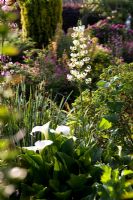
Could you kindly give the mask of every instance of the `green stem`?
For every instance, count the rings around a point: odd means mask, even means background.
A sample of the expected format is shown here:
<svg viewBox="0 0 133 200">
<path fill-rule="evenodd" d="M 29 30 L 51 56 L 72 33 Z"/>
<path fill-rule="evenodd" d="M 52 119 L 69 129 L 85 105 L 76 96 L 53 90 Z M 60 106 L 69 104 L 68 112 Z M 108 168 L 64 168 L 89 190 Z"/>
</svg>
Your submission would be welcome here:
<svg viewBox="0 0 133 200">
<path fill-rule="evenodd" d="M 83 113 L 84 113 L 83 103 L 83 99 L 82 90 L 81 83 L 79 83 L 79 90 L 80 94 L 81 108 L 81 113 L 82 111 L 81 115 L 82 127 L 83 134 L 80 134 L 80 135 L 82 139 L 85 135 L 85 128 L 84 117 Z"/>
</svg>

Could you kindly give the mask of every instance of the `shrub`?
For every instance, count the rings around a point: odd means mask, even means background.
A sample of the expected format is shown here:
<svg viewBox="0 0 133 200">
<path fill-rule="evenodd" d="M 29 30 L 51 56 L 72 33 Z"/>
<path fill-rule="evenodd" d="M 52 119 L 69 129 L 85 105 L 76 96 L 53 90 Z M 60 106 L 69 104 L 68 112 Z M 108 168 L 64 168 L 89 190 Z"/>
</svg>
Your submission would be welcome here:
<svg viewBox="0 0 133 200">
<path fill-rule="evenodd" d="M 107 151 L 102 148 L 97 142 L 92 142 L 86 145 L 85 146 L 85 142 L 81 142 L 81 140 L 77 140 L 68 130 L 67 134 L 66 131 L 70 128 L 65 126 L 60 126 L 60 132 L 58 127 L 54 130 L 49 128 L 49 123 L 43 125 L 42 132 L 40 127 L 35 127 L 31 130 L 39 129 L 44 137 L 47 135 L 47 139 L 35 142 L 35 146 L 23 147 L 21 149 L 21 153 L 18 159 L 19 163 L 21 167 L 26 166 L 28 174 L 26 178 L 23 182 L 18 189 L 20 195 L 20 199 L 25 199 L 31 197 L 35 199 L 47 199 L 51 200 L 53 199 L 57 200 L 61 199 L 66 200 L 72 199 L 75 200 L 80 199 L 78 200 L 91 199 L 102 199 L 119 200 L 123 198 L 128 197 L 128 195 L 132 195 L 132 187 L 130 187 L 133 172 L 132 169 L 132 159 L 130 155 L 125 155 L 121 147 L 111 144 L 114 149 L 111 153 L 109 145 Z M 129 167 L 128 169 L 127 164 Z"/>
<path fill-rule="evenodd" d="M 123 145 L 123 148 L 131 149 L 133 144 L 132 133 L 133 128 L 132 123 L 133 118 L 132 117 L 132 91 L 133 93 L 132 84 L 133 77 L 132 64 L 121 64 L 117 66 L 111 66 L 108 68 L 104 69 L 104 73 L 101 76 L 101 80 L 97 83 L 98 89 L 91 93 L 87 89 L 82 95 L 82 104 L 80 97 L 76 99 L 73 105 L 73 112 L 68 115 L 68 124 L 72 126 L 78 135 L 79 130 L 82 129 L 82 134 L 80 133 L 82 137 L 88 139 L 94 137 L 99 138 L 99 136 L 103 138 L 99 141 L 103 144 L 104 140 L 111 140 L 116 143 L 114 144 Z M 82 123 L 84 121 L 84 128 L 83 130 Z M 83 114 L 83 110 L 85 111 Z M 106 127 L 110 127 L 109 129 Z"/>
<path fill-rule="evenodd" d="M 21 11 L 21 12 L 22 34 L 24 39 L 29 38 L 29 37 L 33 39 L 33 41 L 35 41 L 39 47 L 46 46 L 52 38 L 54 36 L 56 28 L 58 23 L 62 24 L 62 0 L 54 0 L 56 1 L 51 0 L 47 1 L 48 0 L 35 0 L 37 1 L 31 0 L 19 0 L 19 3 Z"/>
<path fill-rule="evenodd" d="M 125 25 L 121 24 L 112 24 L 107 20 L 103 20 L 101 21 L 100 21 L 96 24 L 93 25 L 88 28 L 93 36 L 96 36 L 99 40 L 99 42 L 109 47 L 112 51 L 113 56 L 120 57 L 118 58 L 123 57 L 124 61 L 128 62 L 132 61 L 132 57 L 130 51 L 131 53 L 131 44 L 129 48 L 126 48 L 131 42 L 133 38 L 133 31 L 132 29 L 128 30 L 127 31 Z"/>
</svg>

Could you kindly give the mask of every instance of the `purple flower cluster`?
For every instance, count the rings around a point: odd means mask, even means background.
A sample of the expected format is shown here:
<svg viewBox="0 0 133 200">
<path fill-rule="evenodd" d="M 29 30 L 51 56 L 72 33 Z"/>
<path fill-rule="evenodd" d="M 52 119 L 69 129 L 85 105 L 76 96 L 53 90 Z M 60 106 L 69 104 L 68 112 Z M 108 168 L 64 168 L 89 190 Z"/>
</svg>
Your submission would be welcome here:
<svg viewBox="0 0 133 200">
<path fill-rule="evenodd" d="M 127 27 L 125 25 L 121 24 L 112 24 L 108 27 L 113 30 L 118 30 L 125 29 Z"/>
<path fill-rule="evenodd" d="M 6 63 L 11 61 L 11 58 L 8 56 L 4 55 L 0 55 L 0 62 L 2 63 Z"/>
<path fill-rule="evenodd" d="M 128 41 L 124 43 L 123 48 L 123 57 L 125 61 L 129 63 L 132 62 L 133 62 L 133 41 Z"/>
<path fill-rule="evenodd" d="M 91 29 L 92 34 L 99 38 L 99 39 L 101 43 L 105 42 L 104 43 L 108 42 L 108 38 L 113 35 L 114 37 L 115 33 L 117 36 L 117 34 L 122 35 L 124 41 L 127 38 L 131 40 L 133 39 L 133 31 L 132 29 L 126 30 L 126 26 L 123 24 L 111 24 L 105 19 L 106 20 L 101 20 L 97 23 L 89 27 L 90 31 Z"/>
</svg>

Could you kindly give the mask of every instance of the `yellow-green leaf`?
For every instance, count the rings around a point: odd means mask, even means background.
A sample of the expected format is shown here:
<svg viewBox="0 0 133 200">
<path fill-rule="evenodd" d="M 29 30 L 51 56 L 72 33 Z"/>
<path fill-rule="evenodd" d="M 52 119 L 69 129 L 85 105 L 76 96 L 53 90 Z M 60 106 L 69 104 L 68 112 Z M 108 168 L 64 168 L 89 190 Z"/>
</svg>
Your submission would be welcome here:
<svg viewBox="0 0 133 200">
<path fill-rule="evenodd" d="M 121 174 L 123 176 L 130 175 L 128 174 L 133 174 L 133 171 L 131 170 L 123 170 Z"/>
<path fill-rule="evenodd" d="M 104 166 L 102 167 L 104 171 L 102 176 L 101 177 L 101 182 L 104 183 L 108 183 L 106 182 L 110 181 L 111 177 L 111 168 L 108 166 Z"/>
<path fill-rule="evenodd" d="M 16 47 L 9 45 L 8 47 L 7 45 L 3 47 L 2 52 L 4 55 L 14 56 L 18 54 L 19 52 L 19 51 Z"/>
<path fill-rule="evenodd" d="M 112 123 L 107 120 L 108 119 L 102 118 L 102 119 L 100 123 L 99 128 L 103 130 L 106 130 L 112 127 Z"/>
<path fill-rule="evenodd" d="M 133 192 L 130 192 L 126 193 L 122 195 L 122 199 L 133 199 Z"/>
</svg>

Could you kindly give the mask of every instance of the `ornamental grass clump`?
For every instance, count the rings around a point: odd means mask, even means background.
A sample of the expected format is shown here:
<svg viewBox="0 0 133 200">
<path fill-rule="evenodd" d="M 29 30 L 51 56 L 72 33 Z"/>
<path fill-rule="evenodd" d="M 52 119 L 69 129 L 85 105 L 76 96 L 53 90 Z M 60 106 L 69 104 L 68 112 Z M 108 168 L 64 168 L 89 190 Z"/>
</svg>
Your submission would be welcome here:
<svg viewBox="0 0 133 200">
<path fill-rule="evenodd" d="M 71 52 L 70 56 L 70 60 L 68 64 L 70 72 L 71 73 L 67 75 L 68 80 L 73 81 L 75 81 L 79 83 L 80 84 L 84 83 L 89 84 L 91 81 L 90 75 L 91 67 L 89 64 L 90 57 L 89 59 L 88 54 L 88 49 L 87 42 L 88 42 L 90 38 L 86 37 L 85 34 L 85 26 L 81 26 L 81 25 L 77 27 L 74 27 L 73 30 L 74 31 L 71 36 L 72 36 L 72 40 L 73 46 L 70 46 Z"/>
</svg>

